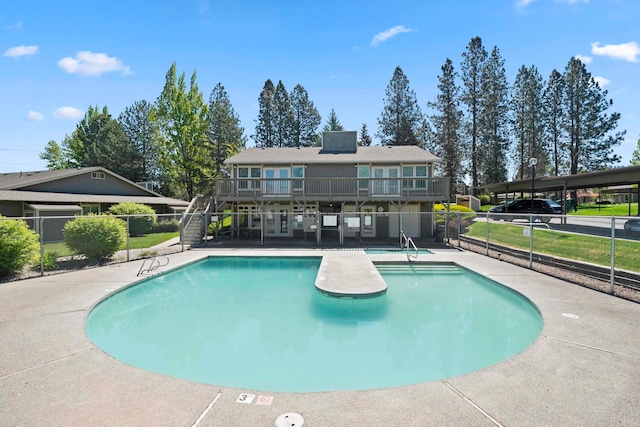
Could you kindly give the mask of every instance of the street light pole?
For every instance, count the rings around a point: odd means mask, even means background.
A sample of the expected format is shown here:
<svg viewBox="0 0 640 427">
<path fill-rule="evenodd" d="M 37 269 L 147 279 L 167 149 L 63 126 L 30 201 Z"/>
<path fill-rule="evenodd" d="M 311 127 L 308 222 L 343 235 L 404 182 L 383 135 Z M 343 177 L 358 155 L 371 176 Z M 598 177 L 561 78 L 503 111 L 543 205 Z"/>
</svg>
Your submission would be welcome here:
<svg viewBox="0 0 640 427">
<path fill-rule="evenodd" d="M 535 181 L 535 165 L 536 167 L 538 160 L 534 157 L 533 157 L 529 159 L 529 166 L 530 166 L 532 170 L 531 177 L 531 215 L 533 215 L 534 211 L 534 203 L 533 199 L 534 199 L 535 184 L 534 179 Z"/>
</svg>

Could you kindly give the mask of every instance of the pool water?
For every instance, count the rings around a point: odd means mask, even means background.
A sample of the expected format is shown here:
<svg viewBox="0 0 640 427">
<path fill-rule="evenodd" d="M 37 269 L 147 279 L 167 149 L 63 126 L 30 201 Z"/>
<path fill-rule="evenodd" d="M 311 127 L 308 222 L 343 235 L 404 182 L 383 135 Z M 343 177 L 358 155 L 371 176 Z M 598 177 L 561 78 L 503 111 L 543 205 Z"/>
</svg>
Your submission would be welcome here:
<svg viewBox="0 0 640 427">
<path fill-rule="evenodd" d="M 467 373 L 496 363 L 521 351 L 537 338 L 542 328 L 542 319 L 535 307 L 522 296 L 483 277 L 454 265 L 377 265 L 389 288 L 383 296 L 365 299 L 340 299 L 326 296 L 315 289 L 314 283 L 321 258 L 212 257 L 155 277 L 111 296 L 96 306 L 87 317 L 86 332 L 90 339 L 112 356 L 126 363 L 151 371 L 195 381 L 223 386 L 280 392 L 303 392 L 383 388 L 430 381 Z"/>
</svg>

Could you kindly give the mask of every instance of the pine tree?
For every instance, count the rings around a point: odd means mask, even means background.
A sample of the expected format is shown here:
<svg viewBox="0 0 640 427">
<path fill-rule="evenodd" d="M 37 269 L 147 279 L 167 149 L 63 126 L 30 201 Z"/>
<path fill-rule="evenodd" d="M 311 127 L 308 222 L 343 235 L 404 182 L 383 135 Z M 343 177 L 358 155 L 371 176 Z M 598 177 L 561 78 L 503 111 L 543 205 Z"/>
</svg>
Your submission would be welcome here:
<svg viewBox="0 0 640 427">
<path fill-rule="evenodd" d="M 481 86 L 480 109 L 482 113 L 479 122 L 479 146 L 481 150 L 479 165 L 479 181 L 485 184 L 503 182 L 507 180 L 508 163 L 507 157 L 510 144 L 509 133 L 509 87 L 507 82 L 503 59 L 497 47 L 495 47 L 483 67 L 481 77 Z"/>
<path fill-rule="evenodd" d="M 481 114 L 481 108 L 480 104 L 481 96 L 481 79 L 483 67 L 487 57 L 487 53 L 483 46 L 482 41 L 480 37 L 475 37 L 471 39 L 466 51 L 463 54 L 463 61 L 461 65 L 461 77 L 464 87 L 461 100 L 466 107 L 468 119 L 466 124 L 468 136 L 468 140 L 464 145 L 464 150 L 469 163 L 469 172 L 471 176 L 472 184 L 472 191 L 473 195 L 477 195 L 479 182 L 478 172 L 480 159 L 478 149 L 478 139 L 480 131 L 479 122 Z"/>
<path fill-rule="evenodd" d="M 368 129 L 366 123 L 363 123 L 360 132 L 360 140 L 358 141 L 358 145 L 365 147 L 371 146 L 372 142 L 372 138 L 371 137 L 368 133 Z"/>
<path fill-rule="evenodd" d="M 632 158 L 630 162 L 630 165 L 635 166 L 640 166 L 640 137 L 638 140 L 637 146 L 632 155 Z"/>
<path fill-rule="evenodd" d="M 461 122 L 462 114 L 459 107 L 459 89 L 455 83 L 456 75 L 451 59 L 447 58 L 445 64 L 441 67 L 442 73 L 438 78 L 438 87 L 439 91 L 434 102 L 429 102 L 428 106 L 435 111 L 429 118 L 433 130 L 433 134 L 430 149 L 444 161 L 443 174 L 451 179 L 450 198 L 454 197 L 456 190 L 456 184 L 461 180 L 463 173 L 461 160 L 460 139 Z"/>
<path fill-rule="evenodd" d="M 155 143 L 158 136 L 158 130 L 156 125 L 151 119 L 153 105 L 144 100 L 135 103 L 125 109 L 118 117 L 118 121 L 123 128 L 131 144 L 136 147 L 141 163 L 141 179 L 145 181 L 151 181 L 155 182 L 160 180 L 161 172 L 158 163 L 158 155 Z"/>
<path fill-rule="evenodd" d="M 544 134 L 550 146 L 553 171 L 554 176 L 559 176 L 566 169 L 567 161 L 566 151 L 561 148 L 566 143 L 565 120 L 566 122 L 565 99 L 565 84 L 563 75 L 554 69 L 551 73 L 544 92 L 544 113 L 543 117 L 544 123 Z"/>
<path fill-rule="evenodd" d="M 531 176 L 531 168 L 527 165 L 530 158 L 536 158 L 538 163 L 536 168 L 539 174 L 543 174 L 549 170 L 548 149 L 544 136 L 544 119 L 543 86 L 542 77 L 534 65 L 528 68 L 523 65 L 519 70 L 514 83 L 512 98 L 513 124 L 516 146 L 514 159 L 517 167 L 517 175 L 520 180 Z"/>
<path fill-rule="evenodd" d="M 385 97 L 383 110 L 378 120 L 379 129 L 377 135 L 380 139 L 382 145 L 418 145 L 418 141 L 416 135 L 424 117 L 418 104 L 415 93 L 409 86 L 409 81 L 399 66 L 394 71 L 394 73 L 385 91 Z"/>
<path fill-rule="evenodd" d="M 272 81 L 269 78 L 265 83 L 258 100 L 259 106 L 259 114 L 256 123 L 255 134 L 251 136 L 257 147 L 274 147 L 276 130 L 275 125 L 274 96 L 275 88 Z"/>
<path fill-rule="evenodd" d="M 51 170 L 64 169 L 70 167 L 67 160 L 64 155 L 62 148 L 55 140 L 50 140 L 45 147 L 44 151 L 39 154 L 39 158 L 47 161 L 47 169 Z"/>
<path fill-rule="evenodd" d="M 273 117 L 275 133 L 274 138 L 274 146 L 279 147 L 284 147 L 293 146 L 294 122 L 294 114 L 289 97 L 289 95 L 282 82 L 283 81 L 278 81 L 273 98 L 274 113 Z"/>
<path fill-rule="evenodd" d="M 294 87 L 290 95 L 291 105 L 293 111 L 294 121 L 292 141 L 292 145 L 296 147 L 310 147 L 318 144 L 320 139 L 318 133 L 318 128 L 321 123 L 321 116 L 315 107 L 313 102 L 309 99 L 307 91 L 299 84 Z"/>
<path fill-rule="evenodd" d="M 607 91 L 600 88 L 594 79 L 580 60 L 572 57 L 567 66 L 565 72 L 566 93 L 565 104 L 567 115 L 566 127 L 568 136 L 568 149 L 570 156 L 570 173 L 589 172 L 603 169 L 619 162 L 621 157 L 613 153 L 613 148 L 621 143 L 626 131 L 613 133 L 616 129 L 620 114 L 614 112 L 609 115 L 605 112 L 611 107 L 612 101 L 607 99 Z"/>
<path fill-rule="evenodd" d="M 338 118 L 333 108 L 332 109 L 322 130 L 325 132 L 330 131 L 342 131 L 343 127 Z"/>
<path fill-rule="evenodd" d="M 224 161 L 229 157 L 241 151 L 246 146 L 246 138 L 239 117 L 235 112 L 228 95 L 223 85 L 219 82 L 212 91 L 210 95 L 207 118 L 208 123 L 207 132 L 207 137 L 208 147 L 211 152 L 213 160 L 214 172 L 214 177 L 221 177 L 227 174 L 224 165 Z"/>
</svg>

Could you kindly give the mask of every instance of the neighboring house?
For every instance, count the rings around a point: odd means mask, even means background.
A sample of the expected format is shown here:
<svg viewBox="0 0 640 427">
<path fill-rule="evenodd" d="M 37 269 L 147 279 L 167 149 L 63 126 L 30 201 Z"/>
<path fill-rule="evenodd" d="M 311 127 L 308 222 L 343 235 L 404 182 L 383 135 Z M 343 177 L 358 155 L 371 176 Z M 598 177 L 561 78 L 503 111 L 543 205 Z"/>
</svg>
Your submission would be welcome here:
<svg viewBox="0 0 640 427">
<path fill-rule="evenodd" d="M 336 235 L 366 238 L 398 238 L 401 229 L 410 237 L 433 237 L 433 221 L 431 215 L 423 215 L 433 211 L 434 202 L 446 200 L 449 193 L 449 178 L 433 177 L 434 163 L 441 162 L 439 158 L 417 146 L 383 146 L 357 147 L 357 131 L 324 132 L 322 147 L 280 148 L 250 148 L 226 160 L 232 178 L 217 180 L 214 198 L 217 211 L 230 210 L 236 214 L 234 227 L 240 230 L 259 230 L 263 237 L 301 237 L 305 233 L 317 233 L 318 241 Z"/>
<path fill-rule="evenodd" d="M 0 173 L 0 215 L 11 217 L 43 217 L 47 219 L 44 231 L 44 241 L 58 241 L 62 239 L 61 228 L 68 218 L 55 220 L 49 217 L 65 217 L 90 213 L 101 213 L 112 205 L 124 202 L 133 202 L 149 205 L 159 214 L 184 212 L 189 203 L 178 199 L 168 198 L 140 186 L 102 167 L 84 167 L 86 168 L 8 173 Z M 38 230 L 40 224 L 29 221 L 32 228 Z"/>
</svg>

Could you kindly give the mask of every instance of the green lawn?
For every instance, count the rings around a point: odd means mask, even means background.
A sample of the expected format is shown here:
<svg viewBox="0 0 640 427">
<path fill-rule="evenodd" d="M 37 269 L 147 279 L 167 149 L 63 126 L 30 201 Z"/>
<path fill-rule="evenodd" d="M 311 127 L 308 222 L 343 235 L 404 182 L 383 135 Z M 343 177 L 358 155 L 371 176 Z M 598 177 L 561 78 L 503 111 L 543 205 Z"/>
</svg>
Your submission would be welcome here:
<svg viewBox="0 0 640 427">
<path fill-rule="evenodd" d="M 130 249 L 137 249 L 148 248 L 166 241 L 180 235 L 179 231 L 174 232 L 158 233 L 149 234 L 138 237 L 130 237 Z M 74 254 L 63 242 L 57 242 L 55 243 L 45 243 L 44 247 L 46 252 L 55 252 L 59 256 L 69 256 Z M 126 249 L 126 244 L 121 248 L 122 249 Z"/>
<path fill-rule="evenodd" d="M 597 216 L 629 216 L 629 204 L 612 204 L 594 205 L 580 204 L 577 212 L 571 211 L 568 215 Z M 635 216 L 638 215 L 638 203 L 631 203 L 631 216 Z"/>
<path fill-rule="evenodd" d="M 533 228 L 533 251 L 541 253 L 606 266 L 610 264 L 610 238 L 587 236 L 561 232 L 545 229 Z M 520 249 L 529 250 L 529 237 L 523 234 L 523 229 L 528 228 L 516 225 L 489 223 L 489 242 L 500 244 Z M 640 256 L 640 242 L 618 239 L 615 243 L 615 263 L 617 268 L 633 271 L 640 271 L 638 260 Z M 478 222 L 471 225 L 466 235 L 484 240 L 486 239 L 486 222 Z"/>
</svg>

